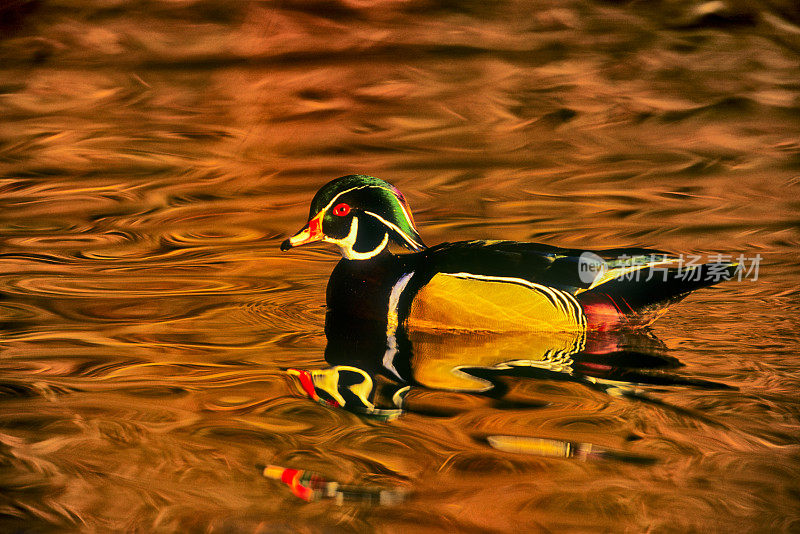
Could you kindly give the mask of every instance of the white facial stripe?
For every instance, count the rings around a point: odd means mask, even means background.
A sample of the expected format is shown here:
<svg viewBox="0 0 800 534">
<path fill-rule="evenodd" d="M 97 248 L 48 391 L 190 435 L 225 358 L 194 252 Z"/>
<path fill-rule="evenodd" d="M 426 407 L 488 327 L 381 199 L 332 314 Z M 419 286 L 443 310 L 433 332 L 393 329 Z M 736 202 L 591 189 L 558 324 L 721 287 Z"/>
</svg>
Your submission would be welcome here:
<svg viewBox="0 0 800 534">
<path fill-rule="evenodd" d="M 358 233 L 358 217 L 353 216 L 350 228 L 348 235 L 342 239 L 337 239 L 327 236 L 323 237 L 323 241 L 335 244 L 340 247 L 343 255 L 346 259 L 355 260 L 364 260 L 369 259 L 377 255 L 387 246 L 389 237 L 386 232 L 381 242 L 374 250 L 366 252 L 358 252 L 353 249 Z"/>
<path fill-rule="evenodd" d="M 343 195 L 350 192 L 366 188 L 377 188 L 382 189 L 388 191 L 394 195 L 395 193 L 390 189 L 377 185 L 370 184 L 366 185 L 359 186 L 344 190 L 333 197 L 333 199 L 319 212 L 324 212 L 334 205 L 335 202 Z M 408 216 L 405 214 L 405 210 L 403 210 L 405 215 Z"/>
<path fill-rule="evenodd" d="M 372 212 L 368 211 L 364 211 L 364 213 L 374 217 L 387 226 L 395 230 L 404 240 L 410 244 L 415 251 L 421 251 L 424 247 L 409 236 L 397 226 L 378 215 Z"/>
<path fill-rule="evenodd" d="M 352 191 L 368 188 L 376 188 L 386 190 L 393 195 L 397 194 L 394 191 L 388 188 L 377 185 L 369 184 L 371 185 L 364 185 L 351 188 L 343 191 L 334 196 L 332 200 L 318 213 L 325 212 L 332 207 L 341 196 Z M 402 203 L 402 202 L 397 201 L 406 220 L 411 227 L 416 228 L 410 215 L 406 210 Z M 414 246 L 420 247 L 420 245 L 415 243 Z"/>
<path fill-rule="evenodd" d="M 327 211 L 337 201 L 339 197 L 349 192 L 356 190 L 362 189 L 371 186 L 357 186 L 359 187 L 354 187 L 343 191 L 333 197 L 333 198 L 319 213 Z"/>
<path fill-rule="evenodd" d="M 415 228 L 415 225 L 409 213 L 407 212 L 403 203 L 398 201 L 398 205 L 399 205 L 407 222 L 410 227 Z"/>
</svg>

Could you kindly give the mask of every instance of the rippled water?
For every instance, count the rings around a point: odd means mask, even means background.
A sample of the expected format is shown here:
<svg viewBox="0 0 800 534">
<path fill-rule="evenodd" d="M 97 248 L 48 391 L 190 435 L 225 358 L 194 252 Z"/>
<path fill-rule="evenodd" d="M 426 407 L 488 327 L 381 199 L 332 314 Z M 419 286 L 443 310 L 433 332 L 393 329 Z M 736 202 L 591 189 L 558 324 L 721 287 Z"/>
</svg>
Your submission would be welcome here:
<svg viewBox="0 0 800 534">
<path fill-rule="evenodd" d="M 596 1 L 522 2 L 150 2 L 13 1 L 0 8 L 0 322 L 0 529 L 9 530 L 309 532 L 796 531 L 800 526 L 800 362 L 798 358 L 798 195 L 800 179 L 800 18 L 792 2 L 663 2 L 652 5 Z M 652 328 L 677 377 L 718 382 L 738 389 L 642 385 L 653 403 L 614 397 L 576 382 L 530 378 L 511 381 L 512 401 L 501 404 L 479 395 L 420 389 L 409 394 L 409 412 L 388 423 L 319 405 L 305 397 L 284 368 L 325 368 L 324 290 L 338 254 L 321 246 L 280 253 L 278 243 L 304 224 L 310 197 L 328 179 L 357 171 L 390 180 L 406 194 L 426 243 L 477 238 L 532 240 L 564 246 L 651 246 L 682 254 L 762 255 L 758 280 L 733 281 L 695 294 L 675 307 Z M 306 469 L 343 484 L 406 492 L 403 502 L 375 503 L 298 500 L 284 484 L 261 475 L 264 464 Z M 559 458 L 522 448 L 489 446 L 490 435 L 536 438 L 543 443 L 586 443 L 615 454 Z"/>
</svg>

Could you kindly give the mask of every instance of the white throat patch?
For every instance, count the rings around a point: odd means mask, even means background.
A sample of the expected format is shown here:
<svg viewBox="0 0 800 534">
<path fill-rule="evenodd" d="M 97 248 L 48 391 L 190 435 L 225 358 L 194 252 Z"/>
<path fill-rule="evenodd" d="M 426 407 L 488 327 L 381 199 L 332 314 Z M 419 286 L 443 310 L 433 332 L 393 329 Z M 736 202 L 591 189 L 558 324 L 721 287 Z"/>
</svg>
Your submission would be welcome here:
<svg viewBox="0 0 800 534">
<path fill-rule="evenodd" d="M 387 246 L 389 238 L 388 233 L 385 233 L 383 239 L 375 249 L 365 252 L 354 251 L 353 247 L 357 238 L 358 230 L 358 219 L 355 215 L 352 220 L 349 232 L 347 236 L 341 239 L 336 239 L 325 236 L 323 241 L 335 244 L 340 247 L 343 257 L 350 260 L 364 260 L 369 259 L 379 254 Z"/>
</svg>

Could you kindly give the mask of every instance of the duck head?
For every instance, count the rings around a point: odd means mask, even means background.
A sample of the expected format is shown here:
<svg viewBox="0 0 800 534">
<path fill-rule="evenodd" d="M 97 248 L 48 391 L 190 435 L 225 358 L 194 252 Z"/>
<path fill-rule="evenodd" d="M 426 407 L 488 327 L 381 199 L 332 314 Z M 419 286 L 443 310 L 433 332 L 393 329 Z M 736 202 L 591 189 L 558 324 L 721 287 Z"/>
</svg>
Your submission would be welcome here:
<svg viewBox="0 0 800 534">
<path fill-rule="evenodd" d="M 383 252 L 391 241 L 412 251 L 422 251 L 425 247 L 416 229 L 410 210 L 404 197 L 394 186 L 382 180 L 366 175 L 348 175 L 336 179 L 323 186 L 315 195 L 311 204 L 308 223 L 296 234 L 281 244 L 281 250 L 285 251 L 294 247 L 318 241 L 336 244 L 341 250 L 343 257 L 352 260 L 367 260 Z"/>
</svg>

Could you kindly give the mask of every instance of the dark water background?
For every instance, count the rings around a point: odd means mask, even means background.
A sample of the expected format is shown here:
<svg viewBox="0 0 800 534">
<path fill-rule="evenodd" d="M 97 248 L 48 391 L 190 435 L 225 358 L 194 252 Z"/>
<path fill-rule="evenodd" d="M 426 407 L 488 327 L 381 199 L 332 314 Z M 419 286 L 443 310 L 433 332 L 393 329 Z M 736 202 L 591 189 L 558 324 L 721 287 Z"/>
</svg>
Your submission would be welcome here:
<svg viewBox="0 0 800 534">
<path fill-rule="evenodd" d="M 800 530 L 800 361 L 798 357 L 798 214 L 800 187 L 800 17 L 793 1 L 531 2 L 491 1 L 301 2 L 6 0 L 0 13 L 0 531 L 281 532 L 542 532 L 561 531 L 694 532 L 787 532 Z M 561 382 L 529 381 L 519 387 L 542 408 L 497 410 L 466 394 L 437 394 L 462 412 L 439 418 L 412 413 L 387 424 L 321 406 L 302 396 L 280 369 L 324 367 L 324 287 L 338 254 L 321 246 L 281 254 L 278 243 L 305 222 L 309 199 L 323 182 L 354 171 L 389 179 L 407 195 L 426 243 L 475 238 L 532 240 L 567 246 L 652 246 L 684 254 L 762 254 L 758 281 L 731 282 L 697 293 L 673 309 L 653 328 L 686 375 L 739 387 L 728 392 L 669 386 L 647 390 L 661 400 L 706 415 L 702 419 Z M 254 466 L 267 463 L 310 469 L 345 483 L 405 488 L 413 492 L 401 506 L 372 506 L 300 501 Z M 472 437 L 478 432 L 575 440 L 657 458 L 653 465 L 551 458 L 495 451 Z"/>
</svg>

